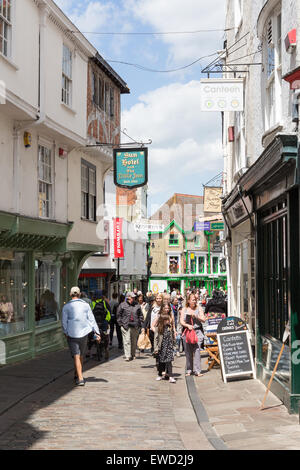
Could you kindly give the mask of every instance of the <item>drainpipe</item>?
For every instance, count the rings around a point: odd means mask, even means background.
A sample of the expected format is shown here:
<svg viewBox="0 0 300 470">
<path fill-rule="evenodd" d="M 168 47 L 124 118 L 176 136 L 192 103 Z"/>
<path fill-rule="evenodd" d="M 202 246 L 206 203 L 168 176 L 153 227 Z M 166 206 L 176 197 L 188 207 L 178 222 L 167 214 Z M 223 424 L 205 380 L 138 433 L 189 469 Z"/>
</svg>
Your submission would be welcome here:
<svg viewBox="0 0 300 470">
<path fill-rule="evenodd" d="M 14 190 L 13 199 L 13 205 L 14 211 L 17 215 L 20 210 L 20 166 L 19 143 L 20 131 L 16 126 L 13 131 L 13 186 Z"/>
<path fill-rule="evenodd" d="M 45 111 L 46 83 L 46 51 L 45 46 L 46 26 L 46 22 L 48 14 L 48 8 L 46 2 L 43 0 L 41 0 L 39 4 L 39 60 L 39 83 L 38 98 L 39 112 L 39 116 L 37 120 L 34 125 L 42 124 L 45 120 Z"/>
</svg>

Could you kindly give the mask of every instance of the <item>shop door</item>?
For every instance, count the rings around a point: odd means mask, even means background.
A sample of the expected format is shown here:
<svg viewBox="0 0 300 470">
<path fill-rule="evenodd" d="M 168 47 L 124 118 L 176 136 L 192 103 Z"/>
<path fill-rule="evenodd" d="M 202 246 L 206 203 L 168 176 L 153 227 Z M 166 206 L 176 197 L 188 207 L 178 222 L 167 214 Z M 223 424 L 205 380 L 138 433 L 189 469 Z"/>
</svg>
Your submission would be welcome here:
<svg viewBox="0 0 300 470">
<path fill-rule="evenodd" d="M 168 284 L 169 291 L 172 292 L 175 288 L 175 290 L 179 290 L 180 293 L 181 283 L 180 281 L 169 281 Z"/>
</svg>

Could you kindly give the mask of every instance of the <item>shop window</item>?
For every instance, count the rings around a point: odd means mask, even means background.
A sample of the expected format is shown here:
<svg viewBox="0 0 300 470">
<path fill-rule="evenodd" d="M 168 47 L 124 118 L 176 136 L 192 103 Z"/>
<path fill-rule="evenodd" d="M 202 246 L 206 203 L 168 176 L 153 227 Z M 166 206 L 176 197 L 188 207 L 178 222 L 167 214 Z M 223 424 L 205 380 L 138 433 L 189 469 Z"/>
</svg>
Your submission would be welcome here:
<svg viewBox="0 0 300 470">
<path fill-rule="evenodd" d="M 243 289 L 242 303 L 241 307 L 244 315 L 244 319 L 248 322 L 249 318 L 248 317 L 249 308 L 248 295 L 249 295 L 248 290 L 248 241 L 247 241 L 242 244 L 242 291 Z"/>
<path fill-rule="evenodd" d="M 96 167 L 86 161 L 82 160 L 81 165 L 81 217 L 88 220 L 96 221 Z"/>
<path fill-rule="evenodd" d="M 219 257 L 212 257 L 212 270 L 213 274 L 218 274 L 219 270 Z"/>
<path fill-rule="evenodd" d="M 197 258 L 193 255 L 191 255 L 190 264 L 190 272 L 193 274 L 195 274 L 197 270 Z"/>
<path fill-rule="evenodd" d="M 52 184 L 52 159 L 51 150 L 45 146 L 39 145 L 38 148 L 38 173 L 39 195 L 39 217 L 46 218 L 51 218 L 52 214 L 52 195 L 53 191 Z"/>
<path fill-rule="evenodd" d="M 220 261 L 220 272 L 221 274 L 225 274 L 227 270 L 226 265 L 226 258 L 222 258 Z"/>
<path fill-rule="evenodd" d="M 87 277 L 83 274 L 79 276 L 78 285 L 81 291 L 85 293 L 89 299 L 93 300 L 95 297 L 95 292 L 101 290 L 106 290 L 106 278 L 104 277 L 97 277 L 95 274 L 95 277 Z"/>
<path fill-rule="evenodd" d="M 26 257 L 25 253 L 17 252 L 0 251 L 0 337 L 4 337 L 10 335 L 19 333 L 28 330 L 28 283 L 26 279 Z"/>
<path fill-rule="evenodd" d="M 59 317 L 60 287 L 60 269 L 59 265 L 54 258 L 40 258 L 35 260 L 35 317 L 37 325 L 42 325 L 57 321 Z"/>
<path fill-rule="evenodd" d="M 287 234 L 287 216 L 283 215 L 281 210 L 280 214 L 272 213 L 272 219 L 268 218 L 265 224 L 263 220 L 260 230 L 259 249 L 260 256 L 258 268 L 261 281 L 263 283 L 259 299 L 260 311 L 264 312 L 264 315 L 261 327 L 262 334 L 269 335 L 277 340 L 281 341 L 284 333 L 286 323 L 288 322 L 288 257 Z"/>
<path fill-rule="evenodd" d="M 179 244 L 179 238 L 178 234 L 170 234 L 169 237 L 169 245 L 172 246 L 178 246 Z"/>
<path fill-rule="evenodd" d="M 62 102 L 68 106 L 72 107 L 72 53 L 70 49 L 65 45 L 63 45 L 63 50 L 62 73 Z"/>
<path fill-rule="evenodd" d="M 206 263 L 205 256 L 200 256 L 198 259 L 198 263 L 199 273 L 201 274 L 205 273 L 205 265 Z"/>
</svg>

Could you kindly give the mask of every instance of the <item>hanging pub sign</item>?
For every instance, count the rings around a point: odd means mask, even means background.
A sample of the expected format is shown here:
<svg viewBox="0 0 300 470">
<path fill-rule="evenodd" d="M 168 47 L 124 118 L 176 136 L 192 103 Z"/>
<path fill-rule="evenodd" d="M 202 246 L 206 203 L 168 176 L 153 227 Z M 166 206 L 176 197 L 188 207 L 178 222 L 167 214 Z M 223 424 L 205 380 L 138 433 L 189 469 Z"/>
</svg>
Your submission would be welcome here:
<svg viewBox="0 0 300 470">
<path fill-rule="evenodd" d="M 222 205 L 221 197 L 223 193 L 223 188 L 221 187 L 213 187 L 205 186 L 204 189 L 204 212 L 206 212 L 221 213 L 221 209 Z"/>
<path fill-rule="evenodd" d="M 142 148 L 128 149 L 122 148 L 124 149 L 114 149 L 114 182 L 116 186 L 123 188 L 132 189 L 144 186 L 148 183 L 148 148 Z"/>
<path fill-rule="evenodd" d="M 244 111 L 244 79 L 229 79 L 217 78 L 215 79 L 202 79 L 200 84 L 201 88 L 201 111 L 224 111 L 228 112 L 233 111 Z"/>
<path fill-rule="evenodd" d="M 249 333 L 247 325 L 241 318 L 235 317 L 232 316 L 224 319 L 219 324 L 217 330 L 218 345 L 219 349 L 222 371 L 223 379 L 226 384 L 228 378 L 233 378 L 246 375 L 252 375 L 256 378 Z"/>
</svg>

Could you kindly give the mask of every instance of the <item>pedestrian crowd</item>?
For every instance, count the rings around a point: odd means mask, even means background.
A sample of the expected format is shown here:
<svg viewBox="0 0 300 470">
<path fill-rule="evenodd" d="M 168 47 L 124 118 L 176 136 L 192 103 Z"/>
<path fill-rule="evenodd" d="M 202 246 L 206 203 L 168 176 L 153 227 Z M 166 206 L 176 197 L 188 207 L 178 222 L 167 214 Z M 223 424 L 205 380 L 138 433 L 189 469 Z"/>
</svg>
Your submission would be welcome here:
<svg viewBox="0 0 300 470">
<path fill-rule="evenodd" d="M 74 380 L 77 385 L 82 387 L 85 383 L 82 371 L 84 356 L 90 357 L 94 344 L 100 360 L 104 354 L 105 361 L 109 360 L 109 349 L 112 345 L 115 329 L 119 349 L 124 351 L 124 360 L 127 362 L 135 360 L 137 350 L 141 351 L 150 350 L 156 362 L 157 376 L 156 380 L 167 380 L 171 383 L 176 383 L 173 373 L 173 361 L 184 351 L 186 359 L 186 375 L 202 376 L 201 369 L 201 352 L 203 348 L 205 335 L 203 325 L 207 318 L 206 314 L 214 312 L 227 314 L 227 305 L 226 294 L 221 290 L 214 290 L 212 298 L 208 298 L 207 289 L 188 289 L 184 297 L 178 290 L 154 294 L 150 291 L 145 295 L 136 289 L 132 292 L 119 295 L 113 292 L 111 302 L 104 291 L 96 291 L 91 299 L 77 287 L 73 287 L 70 292 L 71 300 L 63 307 L 62 316 L 62 327 L 67 340 L 74 363 Z"/>
</svg>

